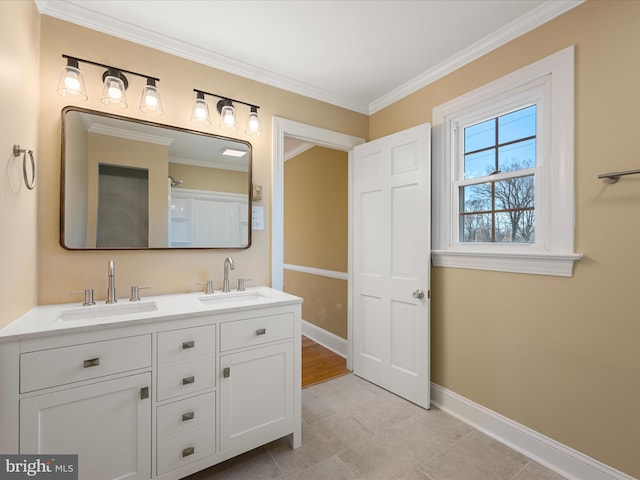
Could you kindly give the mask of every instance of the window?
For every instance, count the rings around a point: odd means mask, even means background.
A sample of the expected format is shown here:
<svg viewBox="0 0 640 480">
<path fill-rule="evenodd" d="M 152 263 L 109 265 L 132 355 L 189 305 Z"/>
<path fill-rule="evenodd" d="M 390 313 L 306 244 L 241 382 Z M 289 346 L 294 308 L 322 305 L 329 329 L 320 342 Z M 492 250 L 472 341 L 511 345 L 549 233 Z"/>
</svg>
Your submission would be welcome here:
<svg viewBox="0 0 640 480">
<path fill-rule="evenodd" d="M 582 257 L 574 253 L 573 120 L 573 46 L 435 108 L 433 114 L 434 130 L 433 191 L 434 214 L 432 259 L 435 266 L 482 269 L 525 273 L 572 276 L 573 262 Z"/>
<path fill-rule="evenodd" d="M 481 242 L 502 243 L 506 242 L 533 243 L 535 239 L 535 198 L 536 132 L 536 106 L 535 104 L 464 128 L 462 154 L 464 181 L 458 182 L 459 200 L 459 242 Z"/>
</svg>

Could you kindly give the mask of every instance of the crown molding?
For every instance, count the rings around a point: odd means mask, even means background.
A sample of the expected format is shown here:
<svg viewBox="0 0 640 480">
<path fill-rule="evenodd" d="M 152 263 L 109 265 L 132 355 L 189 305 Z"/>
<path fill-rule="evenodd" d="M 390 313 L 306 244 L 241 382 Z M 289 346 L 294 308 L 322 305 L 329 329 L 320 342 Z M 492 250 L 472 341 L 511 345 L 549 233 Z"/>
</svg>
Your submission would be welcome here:
<svg viewBox="0 0 640 480">
<path fill-rule="evenodd" d="M 91 124 L 88 129 L 89 132 L 99 134 L 137 141 L 165 146 L 169 146 L 173 142 L 172 138 L 160 136 L 139 132 L 132 130 L 127 130 L 102 124 L 97 122 Z"/>
<path fill-rule="evenodd" d="M 246 78 L 361 113 L 367 114 L 369 106 L 293 79 L 217 53 L 190 43 L 181 41 L 112 17 L 97 14 L 79 3 L 59 2 L 52 0 L 35 0 L 40 13 L 47 15 L 161 51 Z"/>
<path fill-rule="evenodd" d="M 363 114 L 372 114 L 439 79 L 470 62 L 577 6 L 586 0 L 549 0 L 530 12 L 438 65 L 368 104 L 351 99 L 223 55 L 187 42 L 181 41 L 115 18 L 97 14 L 79 3 L 61 2 L 53 0 L 34 0 L 40 13 L 76 24 L 205 65 L 294 93 L 308 97 Z"/>
<path fill-rule="evenodd" d="M 547 0 L 545 3 L 493 33 L 432 68 L 370 103 L 368 113 L 373 114 L 443 77 L 505 44 L 585 2 L 587 0 Z"/>
</svg>

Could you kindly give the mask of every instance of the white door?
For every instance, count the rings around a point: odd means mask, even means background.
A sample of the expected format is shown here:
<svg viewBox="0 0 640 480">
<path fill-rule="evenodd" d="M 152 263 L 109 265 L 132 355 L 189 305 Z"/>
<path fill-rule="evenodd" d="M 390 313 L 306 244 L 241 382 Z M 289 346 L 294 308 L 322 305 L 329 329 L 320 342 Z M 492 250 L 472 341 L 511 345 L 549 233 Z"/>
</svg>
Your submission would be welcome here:
<svg viewBox="0 0 640 480">
<path fill-rule="evenodd" d="M 353 373 L 425 408 L 430 407 L 430 335 L 429 298 L 430 278 L 430 124 L 425 124 L 355 147 L 354 153 L 353 288 Z"/>
</svg>

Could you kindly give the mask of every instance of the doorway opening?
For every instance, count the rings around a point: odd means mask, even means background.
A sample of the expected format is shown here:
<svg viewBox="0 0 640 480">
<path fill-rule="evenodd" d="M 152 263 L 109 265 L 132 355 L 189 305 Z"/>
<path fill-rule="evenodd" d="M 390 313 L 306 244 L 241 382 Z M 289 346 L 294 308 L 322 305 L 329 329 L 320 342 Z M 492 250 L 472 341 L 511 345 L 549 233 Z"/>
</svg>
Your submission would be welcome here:
<svg viewBox="0 0 640 480">
<path fill-rule="evenodd" d="M 347 152 L 348 159 L 347 178 L 348 190 L 347 208 L 349 217 L 352 203 L 351 190 L 352 166 L 351 151 L 354 146 L 364 143 L 363 139 L 275 117 L 273 124 L 273 196 L 272 219 L 272 288 L 284 290 L 285 267 L 290 271 L 297 273 L 295 265 L 285 264 L 284 255 L 285 228 L 284 223 L 284 194 L 285 190 L 284 175 L 287 144 L 306 145 L 302 149 L 317 146 Z M 337 272 L 321 269 L 310 270 L 312 274 L 317 274 L 321 277 L 330 277 L 336 273 L 343 274 L 342 278 L 347 284 L 347 330 L 345 339 L 303 320 L 303 334 L 345 357 L 347 368 L 350 369 L 351 336 L 351 310 L 350 306 L 351 288 L 349 274 L 351 267 L 351 230 L 349 219 L 347 230 L 347 272 Z"/>
</svg>

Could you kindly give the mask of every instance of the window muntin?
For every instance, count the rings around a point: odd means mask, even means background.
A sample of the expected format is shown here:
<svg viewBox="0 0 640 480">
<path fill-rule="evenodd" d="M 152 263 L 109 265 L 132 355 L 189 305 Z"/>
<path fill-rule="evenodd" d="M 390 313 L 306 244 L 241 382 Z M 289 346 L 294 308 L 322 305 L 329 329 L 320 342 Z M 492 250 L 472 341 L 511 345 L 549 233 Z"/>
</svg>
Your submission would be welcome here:
<svg viewBox="0 0 640 480">
<path fill-rule="evenodd" d="M 533 104 L 466 127 L 463 136 L 463 162 L 464 180 L 459 183 L 459 243 L 535 243 L 535 178 L 537 131 L 537 105 Z"/>
</svg>

